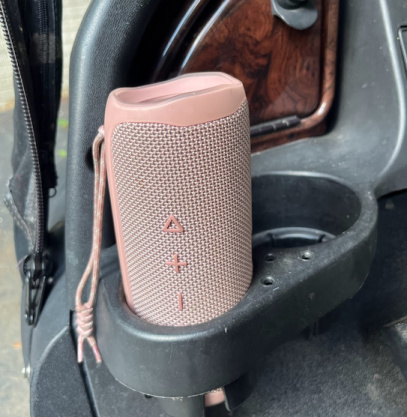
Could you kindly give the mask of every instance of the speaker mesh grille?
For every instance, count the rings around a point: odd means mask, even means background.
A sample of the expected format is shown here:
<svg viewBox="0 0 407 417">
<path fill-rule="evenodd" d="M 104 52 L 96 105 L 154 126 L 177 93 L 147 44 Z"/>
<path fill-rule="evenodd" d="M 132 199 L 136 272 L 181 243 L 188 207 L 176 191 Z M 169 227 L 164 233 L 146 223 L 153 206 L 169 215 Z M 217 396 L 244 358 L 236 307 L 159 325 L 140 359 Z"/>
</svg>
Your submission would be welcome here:
<svg viewBox="0 0 407 417">
<path fill-rule="evenodd" d="M 112 136 L 112 160 L 124 246 L 127 274 L 130 281 L 132 300 L 128 300 L 135 313 L 147 321 L 158 324 L 176 326 L 202 323 L 222 314 L 238 303 L 249 287 L 252 275 L 251 234 L 252 225 L 251 206 L 251 181 L 249 115 L 246 100 L 235 114 L 218 120 L 198 125 L 183 127 L 152 123 L 124 123 L 117 126 Z M 184 230 L 181 234 L 163 231 L 164 226 L 172 214 Z M 180 265 L 178 274 L 176 268 L 168 263 L 174 261 L 175 254 L 179 263 L 185 262 L 186 266 Z"/>
</svg>

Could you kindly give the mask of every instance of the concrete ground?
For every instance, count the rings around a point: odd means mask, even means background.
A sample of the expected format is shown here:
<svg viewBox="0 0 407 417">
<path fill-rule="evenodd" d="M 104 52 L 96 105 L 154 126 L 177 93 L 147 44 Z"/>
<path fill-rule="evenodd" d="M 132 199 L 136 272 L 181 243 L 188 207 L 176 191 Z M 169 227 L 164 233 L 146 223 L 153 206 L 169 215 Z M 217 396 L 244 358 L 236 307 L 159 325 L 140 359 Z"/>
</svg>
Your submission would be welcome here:
<svg viewBox="0 0 407 417">
<path fill-rule="evenodd" d="M 67 98 L 69 85 L 69 59 L 74 41 L 82 18 L 89 5 L 92 0 L 63 0 L 62 26 L 63 36 L 63 78 L 62 93 Z M 7 48 L 0 29 L 0 111 L 12 108 L 14 100 L 13 71 L 8 55 Z"/>
<path fill-rule="evenodd" d="M 0 340 L 0 405 L 1 415 L 6 417 L 24 417 L 29 416 L 29 388 L 27 379 L 23 378 L 22 372 L 23 364 L 20 330 L 20 314 L 21 280 L 15 258 L 12 225 L 12 220 L 4 204 L 0 204 L 0 325 L 2 336 Z M 2 197 L 6 190 L 5 185 L 11 172 L 10 158 L 13 140 L 12 111 L 0 113 L 0 142 L 2 150 L 0 154 L 0 193 Z"/>
<path fill-rule="evenodd" d="M 15 256 L 12 226 L 12 219 L 4 204 L 0 201 L 0 327 L 1 331 L 0 340 L 0 417 L 29 417 L 29 389 L 28 380 L 24 378 L 22 373 L 23 363 L 20 329 L 20 315 L 21 281 Z M 11 173 L 11 165 L 10 161 L 13 139 L 13 129 L 12 110 L 0 114 L 0 199 L 5 193 L 7 180 Z M 57 164 L 64 164 L 66 157 L 66 140 L 68 123 L 67 112 L 67 102 L 63 102 L 61 106 L 58 123 L 58 143 L 56 149 L 56 156 Z"/>
</svg>

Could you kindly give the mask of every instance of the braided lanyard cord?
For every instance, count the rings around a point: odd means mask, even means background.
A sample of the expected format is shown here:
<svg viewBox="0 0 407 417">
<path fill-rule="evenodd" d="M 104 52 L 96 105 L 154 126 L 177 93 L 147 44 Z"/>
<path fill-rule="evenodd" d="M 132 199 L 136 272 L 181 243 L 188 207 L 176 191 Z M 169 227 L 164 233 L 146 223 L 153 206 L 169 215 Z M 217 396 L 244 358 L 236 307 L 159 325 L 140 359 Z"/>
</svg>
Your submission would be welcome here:
<svg viewBox="0 0 407 417">
<path fill-rule="evenodd" d="M 77 359 L 79 363 L 83 362 L 83 348 L 85 339 L 92 349 L 97 363 L 101 363 L 102 359 L 93 334 L 93 309 L 96 297 L 99 278 L 99 269 L 102 234 L 103 216 L 104 200 L 106 188 L 106 171 L 105 160 L 104 137 L 104 131 L 103 126 L 99 128 L 98 133 L 93 143 L 94 183 L 93 239 L 91 252 L 89 260 L 85 270 L 77 288 L 75 301 L 76 305 L 76 323 L 78 335 L 78 340 Z M 82 294 L 92 272 L 90 295 L 87 302 L 82 303 Z"/>
</svg>

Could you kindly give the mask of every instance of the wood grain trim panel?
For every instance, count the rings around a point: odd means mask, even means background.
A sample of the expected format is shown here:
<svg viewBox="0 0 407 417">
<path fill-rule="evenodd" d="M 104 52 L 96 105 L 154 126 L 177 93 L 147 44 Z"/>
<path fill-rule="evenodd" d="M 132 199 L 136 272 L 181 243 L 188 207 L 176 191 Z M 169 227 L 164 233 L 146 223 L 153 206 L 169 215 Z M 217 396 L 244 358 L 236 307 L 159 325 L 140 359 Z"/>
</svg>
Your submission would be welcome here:
<svg viewBox="0 0 407 417">
<path fill-rule="evenodd" d="M 323 58 L 322 85 L 322 93 L 320 103 L 315 112 L 309 116 L 302 119 L 300 123 L 295 127 L 266 135 L 252 138 L 252 152 L 257 152 L 289 142 L 313 135 L 319 135 L 325 132 L 325 120 L 328 113 L 332 106 L 335 94 L 336 72 L 337 46 L 339 13 L 339 0 L 325 0 L 324 4 L 326 16 L 324 20 L 324 25 L 322 37 L 324 41 Z"/>
</svg>

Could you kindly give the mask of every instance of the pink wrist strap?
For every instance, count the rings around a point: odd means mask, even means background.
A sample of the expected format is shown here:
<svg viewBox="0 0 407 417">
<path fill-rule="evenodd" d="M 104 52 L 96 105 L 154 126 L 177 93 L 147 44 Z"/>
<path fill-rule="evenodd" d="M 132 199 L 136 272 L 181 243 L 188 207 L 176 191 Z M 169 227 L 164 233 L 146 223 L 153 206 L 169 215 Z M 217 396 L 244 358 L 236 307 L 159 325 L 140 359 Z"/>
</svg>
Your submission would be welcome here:
<svg viewBox="0 0 407 417">
<path fill-rule="evenodd" d="M 93 232 L 93 242 L 90 257 L 86 268 L 78 286 L 76 294 L 76 323 L 78 335 L 78 361 L 80 364 L 83 360 L 83 345 L 85 340 L 89 343 L 94 353 L 95 358 L 98 363 L 101 363 L 101 356 L 93 334 L 93 308 L 97 292 L 97 288 L 99 279 L 99 269 L 101 246 L 104 202 L 106 187 L 106 172 L 104 142 L 104 128 L 100 127 L 99 132 L 94 141 L 93 145 L 94 181 L 94 209 Z M 84 303 L 82 301 L 84 288 L 91 276 L 91 287 L 88 301 Z"/>
</svg>

